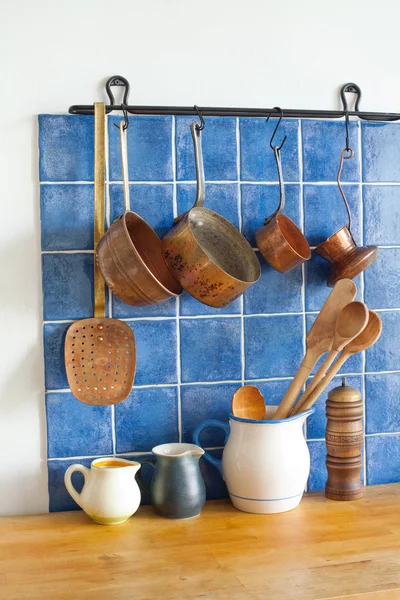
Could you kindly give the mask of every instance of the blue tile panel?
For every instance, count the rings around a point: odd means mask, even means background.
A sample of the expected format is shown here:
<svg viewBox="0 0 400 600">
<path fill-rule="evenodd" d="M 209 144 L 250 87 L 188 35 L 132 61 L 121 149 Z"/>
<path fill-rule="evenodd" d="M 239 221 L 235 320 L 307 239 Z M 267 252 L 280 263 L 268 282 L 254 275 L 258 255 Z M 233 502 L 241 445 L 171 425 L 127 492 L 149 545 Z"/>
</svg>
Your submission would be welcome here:
<svg viewBox="0 0 400 600">
<path fill-rule="evenodd" d="M 41 202 L 42 250 L 46 251 L 65 250 L 88 250 L 93 249 L 93 229 L 94 225 L 93 212 L 94 208 L 93 195 L 93 184 L 81 184 L 69 185 L 62 184 L 58 185 L 41 185 Z"/>
<path fill-rule="evenodd" d="M 172 117 L 129 117 L 130 124 L 127 133 L 128 163 L 129 181 L 169 181 L 173 180 L 172 159 Z M 117 117 L 108 117 L 109 146 L 109 168 L 111 181 L 122 181 L 119 128 L 113 126 L 119 123 L 121 119 Z"/>
<path fill-rule="evenodd" d="M 230 118 L 208 117 L 206 121 L 206 125 L 203 131 L 202 138 L 203 156 L 205 179 L 209 181 L 228 180 L 236 180 L 238 175 L 237 168 L 237 149 L 236 118 Z M 196 180 L 194 153 L 190 127 L 191 123 L 196 119 L 192 117 L 176 117 L 176 168 L 178 181 L 192 181 Z"/>
<path fill-rule="evenodd" d="M 115 406 L 116 436 L 116 449 L 118 453 L 147 451 L 159 444 L 179 441 L 178 424 L 177 387 L 153 387 L 155 388 L 133 389 L 127 400 Z"/>
<path fill-rule="evenodd" d="M 400 144 L 400 127 L 398 123 L 362 123 L 362 130 L 363 158 L 363 180 L 366 182 L 400 182 L 400 166 L 396 152 Z"/>
<path fill-rule="evenodd" d="M 303 156 L 303 176 L 305 182 L 332 182 L 336 181 L 342 149 L 346 146 L 345 131 L 345 123 L 336 121 L 331 122 L 325 121 L 308 120 L 302 122 Z M 348 181 L 355 182 L 360 181 L 360 157 L 358 139 L 359 123 L 351 122 L 349 127 L 350 145 L 354 152 L 353 158 L 344 161 L 343 171 L 340 179 L 344 182 Z"/>
<path fill-rule="evenodd" d="M 201 420 L 213 418 L 227 422 L 233 393 L 244 382 L 259 387 L 267 405 L 279 405 L 302 359 L 306 334 L 331 290 L 325 285 L 331 266 L 314 253 L 310 262 L 284 276 L 273 270 L 257 251 L 262 271 L 260 281 L 227 308 L 220 310 L 202 305 L 185 293 L 178 299 L 147 307 L 129 307 L 107 292 L 107 315 L 127 321 L 134 331 L 137 348 L 136 382 L 128 399 L 115 407 L 90 407 L 78 402 L 69 392 L 64 363 L 64 337 L 71 322 L 93 316 L 93 117 L 44 115 L 39 118 L 40 190 L 45 376 L 50 510 L 77 509 L 65 488 L 62 477 L 69 463 L 90 464 L 92 457 L 116 454 L 133 458 L 148 455 L 159 442 L 191 441 L 193 430 Z M 377 344 L 363 355 L 352 356 L 340 370 L 347 375 L 347 382 L 365 394 L 367 484 L 400 480 L 400 419 L 399 415 L 400 336 L 400 167 L 396 158 L 400 150 L 400 124 L 350 123 L 350 142 L 356 154 L 353 159 L 345 162 L 343 174 L 344 188 L 352 210 L 354 235 L 358 243 L 379 244 L 378 261 L 357 278 L 358 296 L 372 309 L 377 309 L 383 321 L 383 333 Z M 261 119 L 207 118 L 203 138 L 205 172 L 207 181 L 205 206 L 221 214 L 243 232 L 254 248 L 256 231 L 279 204 L 276 167 L 268 141 L 277 119 Z M 192 207 L 196 193 L 193 149 L 190 131 L 191 118 L 132 116 L 128 136 L 131 207 L 162 236 L 170 229 L 174 217 Z M 335 181 L 345 137 L 344 121 L 303 121 L 284 119 L 276 137 L 279 143 L 285 133 L 289 137 L 281 152 L 286 196 L 285 212 L 303 230 L 311 247 L 321 242 L 348 220 Z M 324 488 L 326 480 L 325 455 L 325 402 L 329 389 L 341 383 L 339 374 L 316 404 L 316 412 L 308 420 L 306 430 L 311 456 L 310 490 Z M 106 225 L 124 211 L 117 124 L 120 117 L 108 117 L 109 147 L 106 193 Z M 217 470 L 202 458 L 200 465 L 206 482 L 208 498 L 226 497 L 226 487 Z M 214 428 L 203 432 L 202 443 L 221 455 L 223 432 Z M 153 470 L 144 464 L 143 474 L 148 482 Z"/>
<path fill-rule="evenodd" d="M 241 150 L 241 179 L 245 181 L 270 181 L 278 182 L 277 168 L 274 155 L 270 147 L 270 140 L 277 123 L 276 119 L 272 119 L 266 124 L 265 119 L 243 118 L 240 122 Z M 298 137 L 299 121 L 295 120 L 283 119 L 280 125 L 274 143 L 280 144 L 286 134 L 287 138 L 281 152 L 281 157 L 283 176 L 284 181 L 295 182 L 300 181 L 299 157 L 299 142 Z"/>
</svg>

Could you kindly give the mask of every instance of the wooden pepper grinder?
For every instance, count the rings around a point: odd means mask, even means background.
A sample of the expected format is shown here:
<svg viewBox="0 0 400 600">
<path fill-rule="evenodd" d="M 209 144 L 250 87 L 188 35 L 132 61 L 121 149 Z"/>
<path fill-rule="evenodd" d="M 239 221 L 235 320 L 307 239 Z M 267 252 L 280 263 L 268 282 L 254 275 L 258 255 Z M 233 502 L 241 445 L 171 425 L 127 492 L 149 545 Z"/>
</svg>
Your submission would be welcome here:
<svg viewBox="0 0 400 600">
<path fill-rule="evenodd" d="M 328 472 L 328 478 L 325 489 L 325 494 L 328 499 L 343 501 L 360 499 L 363 494 L 363 488 L 360 478 L 362 463 L 363 428 L 362 424 L 363 406 L 360 393 L 355 389 L 346 385 L 345 377 L 342 378 L 342 386 L 335 388 L 329 392 L 326 407 L 327 424 L 326 429 L 326 443 L 327 451 L 326 464 Z"/>
</svg>

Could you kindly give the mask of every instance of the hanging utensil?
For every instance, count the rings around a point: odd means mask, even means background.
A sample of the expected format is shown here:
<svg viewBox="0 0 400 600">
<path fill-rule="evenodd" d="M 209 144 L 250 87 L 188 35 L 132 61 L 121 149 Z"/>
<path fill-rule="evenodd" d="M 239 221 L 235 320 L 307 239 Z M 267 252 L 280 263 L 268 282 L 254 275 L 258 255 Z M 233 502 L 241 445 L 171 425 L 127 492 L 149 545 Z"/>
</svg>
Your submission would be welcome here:
<svg viewBox="0 0 400 600">
<path fill-rule="evenodd" d="M 358 247 L 354 239 L 352 232 L 352 220 L 350 208 L 341 184 L 341 177 L 344 161 L 352 158 L 354 154 L 353 150 L 349 145 L 349 119 L 346 102 L 346 111 L 345 115 L 346 121 L 346 144 L 341 153 L 340 163 L 337 178 L 337 184 L 341 195 L 345 205 L 348 217 L 348 225 L 342 227 L 333 234 L 324 242 L 320 244 L 315 248 L 315 252 L 333 265 L 331 272 L 327 284 L 330 288 L 339 280 L 345 278 L 353 279 L 370 265 L 374 263 L 377 257 L 377 246 L 372 246 Z"/>
<path fill-rule="evenodd" d="M 280 152 L 286 140 L 286 135 L 279 146 L 273 145 L 273 141 L 283 116 L 283 112 L 280 108 L 281 114 L 270 141 L 270 146 L 273 151 L 277 167 L 280 193 L 280 201 L 277 210 L 265 220 L 265 224 L 256 233 L 256 244 L 264 258 L 274 269 L 281 273 L 287 273 L 297 266 L 310 259 L 311 255 L 311 251 L 305 236 L 290 218 L 283 214 L 285 203 L 285 194 L 283 180 Z M 269 122 L 269 115 L 266 121 Z"/>
<path fill-rule="evenodd" d="M 127 304 L 137 306 L 145 306 L 165 301 L 180 294 L 182 290 L 180 286 L 170 274 L 163 259 L 161 248 L 161 240 L 152 228 L 137 214 L 130 210 L 130 202 L 126 138 L 127 120 L 119 123 L 125 212 L 118 220 L 114 222 L 100 241 L 96 253 L 96 258 L 102 275 L 111 291 L 121 300 Z"/>
<path fill-rule="evenodd" d="M 86 319 L 73 323 L 67 331 L 65 342 L 65 363 L 68 382 L 72 393 L 78 400 L 86 404 L 97 405 L 109 405 L 121 402 L 129 395 L 133 385 L 136 366 L 136 352 L 134 335 L 131 328 L 121 320 L 105 318 L 105 285 L 95 262 L 94 269 L 94 318 Z M 95 251 L 98 242 L 104 233 L 104 203 L 105 131 L 105 107 L 103 103 L 95 103 L 95 170 L 94 193 L 94 241 Z"/>
<path fill-rule="evenodd" d="M 300 412 L 303 405 L 325 375 L 327 371 L 341 350 L 351 342 L 355 338 L 360 335 L 367 325 L 369 320 L 369 311 L 365 304 L 359 301 L 353 301 L 345 306 L 340 313 L 336 321 L 334 337 L 332 348 L 317 371 L 317 372 L 294 408 L 295 412 Z"/>
<path fill-rule="evenodd" d="M 355 354 L 365 350 L 373 346 L 380 337 L 382 329 L 382 322 L 379 316 L 375 312 L 370 310 L 368 323 L 365 329 L 343 349 L 337 360 L 333 366 L 306 400 L 304 404 L 300 407 L 295 407 L 294 414 L 302 413 L 308 411 L 313 405 L 349 357 Z"/>
<path fill-rule="evenodd" d="M 265 417 L 265 403 L 263 395 L 257 387 L 253 385 L 246 385 L 239 388 L 233 395 L 231 409 L 233 415 L 242 418 L 253 420 L 263 420 Z"/>
<path fill-rule="evenodd" d="M 282 419 L 288 416 L 299 394 L 311 371 L 321 356 L 331 350 L 333 341 L 336 322 L 338 316 L 343 308 L 355 298 L 357 290 L 356 285 L 350 279 L 344 279 L 337 282 L 322 308 L 314 323 L 306 337 L 307 349 L 304 359 L 289 387 L 276 412 L 272 419 Z"/>
<path fill-rule="evenodd" d="M 204 304 L 218 308 L 227 307 L 260 278 L 260 264 L 251 246 L 243 236 L 231 223 L 215 212 L 203 207 L 205 196 L 205 185 L 201 139 L 204 120 L 200 126 L 194 121 L 191 126 L 196 166 L 197 191 L 195 203 L 192 209 L 176 218 L 173 227 L 162 241 L 162 249 L 167 266 L 171 273 L 188 293 Z"/>
</svg>

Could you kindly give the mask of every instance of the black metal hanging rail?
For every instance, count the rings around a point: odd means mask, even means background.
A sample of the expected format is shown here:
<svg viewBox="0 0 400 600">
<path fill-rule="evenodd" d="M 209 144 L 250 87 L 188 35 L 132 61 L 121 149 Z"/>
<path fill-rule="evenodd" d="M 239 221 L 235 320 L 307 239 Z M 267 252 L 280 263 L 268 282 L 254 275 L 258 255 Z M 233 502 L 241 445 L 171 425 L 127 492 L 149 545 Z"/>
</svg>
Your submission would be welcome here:
<svg viewBox="0 0 400 600">
<path fill-rule="evenodd" d="M 292 118 L 336 119 L 353 116 L 366 121 L 395 121 L 400 120 L 400 113 L 364 112 L 358 110 L 361 97 L 361 90 L 359 86 L 353 83 L 348 83 L 343 86 L 340 93 L 343 109 L 337 110 L 283 109 L 284 117 Z M 136 106 L 128 104 L 130 87 L 129 83 L 123 76 L 113 76 L 106 83 L 106 91 L 111 103 L 105 107 L 107 115 L 113 111 L 122 111 L 126 114 L 153 115 L 198 116 L 198 109 L 193 106 Z M 281 116 L 281 108 L 251 108 L 205 107 L 201 106 L 201 112 L 203 116 L 252 117 Z M 74 105 L 69 108 L 69 114 L 94 115 L 94 109 L 93 105 Z M 124 86 L 125 90 L 122 104 L 116 105 L 111 86 Z M 355 93 L 357 96 L 355 104 L 355 110 L 349 111 L 345 93 Z"/>
</svg>

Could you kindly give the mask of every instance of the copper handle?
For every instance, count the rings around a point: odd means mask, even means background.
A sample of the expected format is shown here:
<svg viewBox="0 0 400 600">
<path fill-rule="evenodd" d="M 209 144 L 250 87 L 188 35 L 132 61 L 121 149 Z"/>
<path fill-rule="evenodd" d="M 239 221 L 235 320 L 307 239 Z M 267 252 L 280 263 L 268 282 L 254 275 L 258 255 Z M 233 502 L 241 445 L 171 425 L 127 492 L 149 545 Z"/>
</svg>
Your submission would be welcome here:
<svg viewBox="0 0 400 600">
<path fill-rule="evenodd" d="M 104 223 L 105 217 L 105 128 L 106 124 L 105 107 L 105 103 L 96 102 L 94 105 L 95 133 L 94 150 L 94 250 L 96 251 L 97 246 L 105 231 Z M 100 318 L 104 318 L 105 314 L 105 284 L 98 267 L 96 259 L 94 262 L 94 317 Z"/>
</svg>

